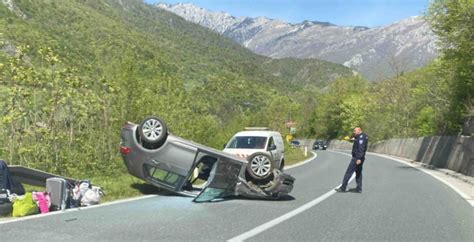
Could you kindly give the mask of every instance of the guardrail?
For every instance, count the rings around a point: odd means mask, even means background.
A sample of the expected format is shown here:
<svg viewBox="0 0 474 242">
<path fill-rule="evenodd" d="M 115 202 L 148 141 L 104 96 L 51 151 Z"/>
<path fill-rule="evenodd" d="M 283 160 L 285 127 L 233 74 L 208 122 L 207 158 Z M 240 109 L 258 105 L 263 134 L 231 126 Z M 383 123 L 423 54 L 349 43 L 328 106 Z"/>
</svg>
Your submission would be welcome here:
<svg viewBox="0 0 474 242">
<path fill-rule="evenodd" d="M 46 185 L 46 179 L 53 177 L 60 177 L 65 179 L 69 182 L 74 183 L 76 182 L 76 180 L 69 178 L 64 177 L 49 173 L 43 171 L 22 166 L 16 165 L 9 165 L 8 168 L 13 180 L 14 180 L 21 183 L 26 184 L 43 187 L 47 186 Z"/>
</svg>

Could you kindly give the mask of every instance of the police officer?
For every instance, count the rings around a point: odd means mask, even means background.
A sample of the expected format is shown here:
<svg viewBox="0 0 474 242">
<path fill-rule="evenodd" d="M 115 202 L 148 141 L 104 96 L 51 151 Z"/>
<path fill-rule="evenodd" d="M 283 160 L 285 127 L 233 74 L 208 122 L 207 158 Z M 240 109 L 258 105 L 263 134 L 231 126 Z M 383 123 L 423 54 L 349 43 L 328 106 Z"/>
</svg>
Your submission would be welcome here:
<svg viewBox="0 0 474 242">
<path fill-rule="evenodd" d="M 362 169 L 368 144 L 368 136 L 362 132 L 361 127 L 355 127 L 354 130 L 353 137 L 354 141 L 352 149 L 352 158 L 344 176 L 342 184 L 340 188 L 334 189 L 338 192 L 346 192 L 347 185 L 350 178 L 355 171 L 356 174 L 356 181 L 357 185 L 356 189 L 352 189 L 350 190 L 358 193 L 362 193 Z"/>
</svg>

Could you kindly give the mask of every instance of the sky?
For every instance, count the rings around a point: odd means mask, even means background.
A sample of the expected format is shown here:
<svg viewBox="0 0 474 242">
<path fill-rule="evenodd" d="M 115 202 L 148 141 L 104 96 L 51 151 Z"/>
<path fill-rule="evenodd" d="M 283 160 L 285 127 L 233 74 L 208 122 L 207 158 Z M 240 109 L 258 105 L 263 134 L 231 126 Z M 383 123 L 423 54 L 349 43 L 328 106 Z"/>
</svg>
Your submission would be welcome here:
<svg viewBox="0 0 474 242">
<path fill-rule="evenodd" d="M 426 10 L 430 0 L 144 0 L 148 3 L 157 3 L 162 2 L 170 4 L 181 3 L 191 3 L 200 7 L 214 11 L 220 11 L 227 12 L 236 17 L 257 17 L 262 16 L 273 19 L 277 19 L 292 23 L 299 23 L 305 20 L 325 22 L 330 22 L 337 25 L 348 26 L 363 26 L 370 27 L 385 26 L 411 16 L 422 15 Z"/>
</svg>

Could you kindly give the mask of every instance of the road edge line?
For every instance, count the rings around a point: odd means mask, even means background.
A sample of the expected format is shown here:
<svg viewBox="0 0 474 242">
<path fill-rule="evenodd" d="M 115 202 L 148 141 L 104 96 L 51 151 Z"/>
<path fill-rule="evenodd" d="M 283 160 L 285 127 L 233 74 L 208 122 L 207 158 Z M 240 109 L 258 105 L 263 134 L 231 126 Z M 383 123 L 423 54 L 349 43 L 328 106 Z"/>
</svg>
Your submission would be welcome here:
<svg viewBox="0 0 474 242">
<path fill-rule="evenodd" d="M 5 224 L 17 222 L 34 219 L 51 216 L 63 214 L 72 212 L 101 207 L 112 205 L 129 202 L 144 199 L 158 196 L 159 195 L 152 194 L 148 195 L 130 198 L 108 202 L 101 204 L 91 206 L 74 208 L 67 209 L 63 211 L 52 211 L 45 214 L 39 214 L 33 215 L 17 218 L 8 219 L 3 221 L 0 220 L 0 225 Z"/>
<path fill-rule="evenodd" d="M 316 152 L 311 151 L 312 154 L 314 154 L 314 156 L 302 161 L 295 164 L 293 164 L 287 167 L 284 167 L 284 171 L 290 169 L 300 166 L 301 166 L 308 163 L 317 158 L 317 156 L 318 156 Z"/>
<path fill-rule="evenodd" d="M 420 165 L 411 163 L 388 155 L 375 153 L 371 152 L 368 152 L 368 154 L 375 155 L 389 159 L 393 160 L 417 169 L 431 176 L 449 187 L 457 193 L 469 204 L 473 207 L 474 207 L 474 198 L 472 198 L 468 195 L 456 187 L 451 184 L 447 181 L 438 175 L 438 174 L 430 172 Z"/>
<path fill-rule="evenodd" d="M 268 229 L 281 223 L 309 209 L 315 206 L 321 202 L 325 200 L 331 196 L 337 193 L 335 189 L 340 187 L 343 184 L 339 184 L 339 185 L 322 195 L 301 206 L 286 213 L 261 225 L 254 228 L 253 229 L 227 240 L 227 242 L 238 242 L 243 241 L 261 233 Z M 353 174 L 350 179 L 348 183 L 349 183 L 355 178 L 355 174 Z M 341 154 L 347 155 L 349 154 L 342 153 Z"/>
</svg>

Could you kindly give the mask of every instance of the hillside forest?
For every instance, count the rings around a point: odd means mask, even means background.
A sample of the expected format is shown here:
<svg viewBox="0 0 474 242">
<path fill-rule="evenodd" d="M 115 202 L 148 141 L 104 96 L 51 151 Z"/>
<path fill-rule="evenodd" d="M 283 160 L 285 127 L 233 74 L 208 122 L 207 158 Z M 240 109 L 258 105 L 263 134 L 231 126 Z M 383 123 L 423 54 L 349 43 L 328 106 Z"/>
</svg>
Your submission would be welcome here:
<svg viewBox="0 0 474 242">
<path fill-rule="evenodd" d="M 31 167 L 67 176 L 113 175 L 127 173 L 119 154 L 120 130 L 126 121 L 138 123 L 146 116 L 155 115 L 162 117 L 167 123 L 171 133 L 218 149 L 236 132 L 247 126 L 267 126 L 284 134 L 289 132 L 286 122 L 295 121 L 297 130 L 295 137 L 301 138 L 339 139 L 349 134 L 355 125 L 362 126 L 373 142 L 389 138 L 461 134 L 463 122 L 474 115 L 473 101 L 474 57 L 474 5 L 472 1 L 433 1 L 427 10 L 426 17 L 439 39 L 439 58 L 421 69 L 405 73 L 394 68 L 393 78 L 370 82 L 343 66 L 318 60 L 272 59 L 258 55 L 207 29 L 185 21 L 179 17 L 137 0 L 129 1 L 110 0 L 102 1 L 88 0 L 58 1 L 15 0 L 0 3 L 0 158 L 15 164 Z"/>
</svg>

